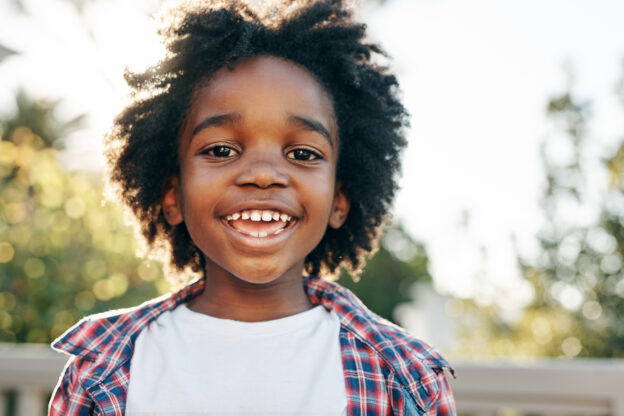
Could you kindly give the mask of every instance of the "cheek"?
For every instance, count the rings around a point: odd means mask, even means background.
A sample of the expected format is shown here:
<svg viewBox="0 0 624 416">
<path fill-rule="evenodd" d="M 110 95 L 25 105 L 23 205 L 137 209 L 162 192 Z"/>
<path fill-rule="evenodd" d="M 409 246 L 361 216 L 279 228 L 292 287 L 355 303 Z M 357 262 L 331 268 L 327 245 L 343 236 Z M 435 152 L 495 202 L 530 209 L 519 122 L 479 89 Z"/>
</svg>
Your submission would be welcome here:
<svg viewBox="0 0 624 416">
<path fill-rule="evenodd" d="M 333 173 L 321 173 L 313 175 L 309 175 L 305 180 L 301 181 L 301 193 L 306 196 L 306 198 L 317 216 L 324 221 L 326 220 L 331 211 L 335 188 L 335 183 Z"/>
<path fill-rule="evenodd" d="M 207 172 L 191 172 L 190 169 L 182 179 L 182 207 L 186 221 L 192 220 L 200 214 L 209 212 L 215 202 L 214 196 L 220 193 L 220 184 L 214 180 L 217 176 L 211 175 Z"/>
</svg>

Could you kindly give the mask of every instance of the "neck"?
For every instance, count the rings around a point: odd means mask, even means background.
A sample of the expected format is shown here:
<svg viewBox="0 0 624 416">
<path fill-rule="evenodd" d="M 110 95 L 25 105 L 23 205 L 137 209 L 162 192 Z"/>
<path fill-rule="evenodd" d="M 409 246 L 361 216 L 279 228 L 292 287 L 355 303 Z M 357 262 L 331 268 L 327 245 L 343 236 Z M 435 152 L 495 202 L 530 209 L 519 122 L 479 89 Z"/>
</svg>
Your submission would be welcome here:
<svg viewBox="0 0 624 416">
<path fill-rule="evenodd" d="M 303 289 L 301 271 L 296 273 L 288 273 L 267 283 L 250 283 L 231 275 L 222 273 L 207 274 L 205 287 L 203 293 L 188 304 L 189 309 L 218 318 L 249 322 L 258 322 L 276 319 L 296 314 L 314 307 L 307 297 Z"/>
</svg>

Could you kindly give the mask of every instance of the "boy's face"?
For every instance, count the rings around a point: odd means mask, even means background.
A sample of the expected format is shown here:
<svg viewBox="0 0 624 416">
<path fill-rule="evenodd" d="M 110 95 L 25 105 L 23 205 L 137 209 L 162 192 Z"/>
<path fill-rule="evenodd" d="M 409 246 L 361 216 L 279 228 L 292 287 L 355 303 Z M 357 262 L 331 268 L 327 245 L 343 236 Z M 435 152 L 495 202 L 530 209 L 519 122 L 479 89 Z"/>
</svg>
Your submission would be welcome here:
<svg viewBox="0 0 624 416">
<path fill-rule="evenodd" d="M 165 193 L 163 207 L 168 223 L 175 225 L 184 222 L 194 243 L 205 254 L 208 277 L 214 273 L 225 273 L 248 282 L 269 283 L 285 275 L 300 278 L 305 258 L 321 240 L 328 225 L 337 229 L 343 224 L 350 205 L 336 185 L 335 174 L 338 152 L 337 128 L 332 103 L 325 90 L 308 71 L 288 61 L 276 57 L 262 56 L 241 61 L 233 70 L 220 69 L 207 85 L 197 90 L 180 137 L 179 152 L 181 166 L 179 178 L 173 178 Z"/>
</svg>

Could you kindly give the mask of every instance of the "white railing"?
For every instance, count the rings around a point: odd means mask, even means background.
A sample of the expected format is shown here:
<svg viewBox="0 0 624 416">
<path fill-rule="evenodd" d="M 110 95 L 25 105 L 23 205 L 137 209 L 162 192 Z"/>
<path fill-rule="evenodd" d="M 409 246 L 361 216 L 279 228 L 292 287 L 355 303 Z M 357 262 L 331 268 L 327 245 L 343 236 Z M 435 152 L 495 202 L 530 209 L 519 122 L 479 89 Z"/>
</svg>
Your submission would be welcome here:
<svg viewBox="0 0 624 416">
<path fill-rule="evenodd" d="M 526 413 L 545 415 L 599 415 L 624 416 L 624 360 L 536 360 L 519 364 L 504 362 L 476 363 L 456 363 L 457 378 L 451 382 L 460 413 L 477 416 L 505 414 L 505 410 L 514 411 L 516 415 Z M 14 409 L 15 416 L 35 416 L 45 414 L 45 403 L 67 359 L 64 355 L 55 353 L 46 345 L 18 344 L 0 344 L 0 416 L 6 415 L 6 391 L 13 391 L 17 393 Z"/>
<path fill-rule="evenodd" d="M 16 399 L 13 407 L 15 416 L 36 416 L 44 414 L 47 399 L 54 387 L 67 360 L 67 356 L 54 352 L 48 345 L 34 344 L 0 344 L 0 416 L 5 416 L 8 404 L 6 399 L 9 391 L 16 393 Z"/>
<path fill-rule="evenodd" d="M 624 416 L 624 360 L 604 360 L 534 360 L 527 362 L 513 364 L 509 362 L 471 363 L 463 363 L 456 365 L 457 378 L 451 383 L 459 410 L 468 414 L 490 416 L 498 414 L 505 409 L 526 413 L 544 415 L 601 415 Z"/>
</svg>

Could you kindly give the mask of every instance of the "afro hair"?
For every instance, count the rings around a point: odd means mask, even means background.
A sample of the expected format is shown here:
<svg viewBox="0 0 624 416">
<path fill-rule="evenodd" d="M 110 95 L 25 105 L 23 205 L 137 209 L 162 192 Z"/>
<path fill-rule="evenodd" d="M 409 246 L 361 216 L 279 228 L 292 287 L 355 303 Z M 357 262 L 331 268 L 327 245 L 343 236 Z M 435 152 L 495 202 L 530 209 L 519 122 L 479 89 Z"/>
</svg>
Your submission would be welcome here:
<svg viewBox="0 0 624 416">
<path fill-rule="evenodd" d="M 386 56 L 381 48 L 365 39 L 365 25 L 355 21 L 351 7 L 339 0 L 286 1 L 262 11 L 240 1 L 181 3 L 161 15 L 165 27 L 159 31 L 167 51 L 166 57 L 142 73 L 126 73 L 126 79 L 133 91 L 130 103 L 117 117 L 105 140 L 106 154 L 109 165 L 109 182 L 120 199 L 133 212 L 150 253 L 166 253 L 169 275 L 175 275 L 187 270 L 203 274 L 204 260 L 202 254 L 192 241 L 184 223 L 172 227 L 165 219 L 161 204 L 164 189 L 168 181 L 179 174 L 178 145 L 179 133 L 185 121 L 194 91 L 222 67 L 232 68 L 243 59 L 261 55 L 280 57 L 307 69 L 324 87 L 333 101 L 340 145 L 336 175 L 351 206 L 346 222 L 339 230 L 328 227 L 321 241 L 305 259 L 305 271 L 309 274 L 332 274 L 342 267 L 355 274 L 360 272 L 367 255 L 375 251 L 381 228 L 388 218 L 392 201 L 397 190 L 397 176 L 400 169 L 400 154 L 405 145 L 405 131 L 408 116 L 398 97 L 398 81 L 385 66 L 376 63 Z"/>
</svg>

